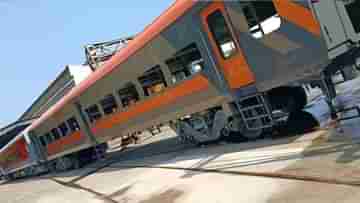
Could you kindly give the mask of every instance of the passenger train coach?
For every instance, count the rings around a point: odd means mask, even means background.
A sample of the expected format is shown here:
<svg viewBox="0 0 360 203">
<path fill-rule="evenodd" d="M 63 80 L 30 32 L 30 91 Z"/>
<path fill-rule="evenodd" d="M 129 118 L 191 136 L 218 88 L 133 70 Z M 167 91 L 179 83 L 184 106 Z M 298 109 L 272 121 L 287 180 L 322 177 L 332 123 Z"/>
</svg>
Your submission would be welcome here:
<svg viewBox="0 0 360 203">
<path fill-rule="evenodd" d="M 326 2 L 281 0 L 265 1 L 210 1 L 178 0 L 123 49 L 76 87 L 30 126 L 23 135 L 27 143 L 27 150 L 22 151 L 19 161 L 20 165 L 26 161 L 34 166 L 45 165 L 51 168 L 65 168 L 77 167 L 80 160 L 94 153 L 99 145 L 104 150 L 106 142 L 114 138 L 145 130 L 152 126 L 160 124 L 170 124 L 180 136 L 191 135 L 198 142 L 214 140 L 232 131 L 249 139 L 257 139 L 265 129 L 271 129 L 275 122 L 272 115 L 273 110 L 282 110 L 288 113 L 293 113 L 302 109 L 306 104 L 306 94 L 299 84 L 309 78 L 319 77 L 321 72 L 328 67 L 336 54 L 333 48 L 331 56 L 328 49 L 331 44 L 323 33 L 321 6 Z M 3 149 L 0 153 L 4 174 L 10 174 L 21 168 L 16 163 L 11 171 L 4 167 L 6 153 Z M 356 0 L 356 10 L 359 7 Z"/>
</svg>

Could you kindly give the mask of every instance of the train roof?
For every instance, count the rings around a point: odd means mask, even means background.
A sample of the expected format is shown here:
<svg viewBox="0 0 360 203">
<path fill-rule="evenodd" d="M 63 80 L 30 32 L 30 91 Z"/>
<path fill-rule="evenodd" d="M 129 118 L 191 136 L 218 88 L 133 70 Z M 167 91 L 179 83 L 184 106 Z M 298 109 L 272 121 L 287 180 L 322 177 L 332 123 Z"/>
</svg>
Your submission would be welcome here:
<svg viewBox="0 0 360 203">
<path fill-rule="evenodd" d="M 37 118 L 31 118 L 33 119 L 24 120 L 20 120 L 13 123 L 1 129 L 0 130 L 0 153 L 2 149 L 16 137 L 23 132 L 24 128 L 25 129 L 32 124 L 31 123 Z"/>
<path fill-rule="evenodd" d="M 5 151 L 17 141 L 25 136 L 24 135 L 22 132 L 26 131 L 24 130 L 17 134 L 13 137 L 5 144 L 2 147 L 1 145 L 0 151 L 0 155 Z"/>
<path fill-rule="evenodd" d="M 166 11 L 157 18 L 149 25 L 139 34 L 123 49 L 115 54 L 111 59 L 106 62 L 86 79 L 73 89 L 32 124 L 28 129 L 31 130 L 39 126 L 43 122 L 56 113 L 63 107 L 68 103 L 72 101 L 79 96 L 96 82 L 109 74 L 121 64 L 125 62 L 130 57 L 138 51 L 142 49 L 145 45 L 157 36 L 164 30 L 182 16 L 196 4 L 196 0 L 176 0 Z"/>
</svg>

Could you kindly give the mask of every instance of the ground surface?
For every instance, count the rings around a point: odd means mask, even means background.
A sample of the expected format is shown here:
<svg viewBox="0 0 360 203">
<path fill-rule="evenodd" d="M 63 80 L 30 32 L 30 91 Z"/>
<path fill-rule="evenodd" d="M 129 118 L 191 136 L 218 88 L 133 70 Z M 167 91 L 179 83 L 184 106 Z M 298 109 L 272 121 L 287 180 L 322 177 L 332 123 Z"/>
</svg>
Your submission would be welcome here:
<svg viewBox="0 0 360 203">
<path fill-rule="evenodd" d="M 282 137 L 274 139 L 264 139 L 249 143 L 218 144 L 204 147 L 197 147 L 179 144 L 172 131 L 166 130 L 159 135 L 153 137 L 147 136 L 144 142 L 140 145 L 130 147 L 124 151 L 112 150 L 106 160 L 100 161 L 80 170 L 59 174 L 48 175 L 36 178 L 26 179 L 0 185 L 0 202 L 19 203 L 46 203 L 89 202 L 93 203 L 102 202 L 118 203 L 127 202 L 153 203 L 190 202 L 224 203 L 233 202 L 266 202 L 270 203 L 295 202 L 360 202 L 360 119 L 342 122 L 339 128 L 333 127 L 325 128 L 329 114 L 320 97 L 315 97 L 313 102 L 308 106 L 308 110 L 318 117 L 322 122 L 322 128 L 313 132 L 289 137 Z M 347 105 L 360 104 L 360 93 L 355 87 L 360 87 L 360 81 L 353 81 L 339 87 L 341 94 L 340 99 Z"/>
</svg>

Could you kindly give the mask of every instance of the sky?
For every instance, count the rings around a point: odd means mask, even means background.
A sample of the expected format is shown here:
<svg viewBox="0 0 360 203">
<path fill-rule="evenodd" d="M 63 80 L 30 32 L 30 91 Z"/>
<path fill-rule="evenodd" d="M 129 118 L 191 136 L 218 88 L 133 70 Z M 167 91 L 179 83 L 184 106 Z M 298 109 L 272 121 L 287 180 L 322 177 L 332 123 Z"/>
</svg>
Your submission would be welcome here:
<svg viewBox="0 0 360 203">
<path fill-rule="evenodd" d="M 38 0 L 25 1 L 19 0 L 0 0 L 0 108 L 0 127 L 16 120 L 32 103 L 50 83 L 64 68 L 68 64 L 82 64 L 85 60 L 83 45 L 88 43 L 109 40 L 132 35 L 140 32 L 167 8 L 172 4 L 174 0 L 131 1 L 125 0 L 89 1 L 90 0 L 62 1 Z"/>
</svg>

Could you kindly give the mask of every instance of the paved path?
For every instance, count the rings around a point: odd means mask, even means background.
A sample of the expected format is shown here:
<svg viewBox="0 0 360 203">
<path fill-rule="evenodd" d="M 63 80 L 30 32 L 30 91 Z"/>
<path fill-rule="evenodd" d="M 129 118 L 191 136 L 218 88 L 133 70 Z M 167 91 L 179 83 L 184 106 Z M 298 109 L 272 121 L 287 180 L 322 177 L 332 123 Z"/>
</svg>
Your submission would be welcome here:
<svg viewBox="0 0 360 203">
<path fill-rule="evenodd" d="M 90 171 L 96 169 L 94 165 L 83 170 L 50 176 L 20 181 L 0 186 L 1 202 L 22 203 L 31 202 L 112 202 L 141 202 L 145 203 L 178 202 L 310 202 L 357 202 L 360 197 L 360 145 L 343 138 L 335 130 L 319 131 L 300 136 L 271 140 L 261 140 L 257 142 L 236 144 L 216 145 L 199 148 L 189 148 L 161 154 L 145 156 L 145 149 L 141 148 L 138 155 L 135 149 L 129 152 L 131 158 L 122 158 L 114 159 L 95 173 L 85 173 L 86 170 Z"/>
</svg>

